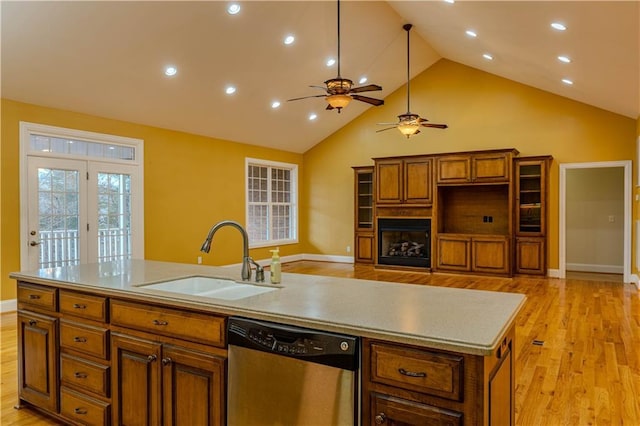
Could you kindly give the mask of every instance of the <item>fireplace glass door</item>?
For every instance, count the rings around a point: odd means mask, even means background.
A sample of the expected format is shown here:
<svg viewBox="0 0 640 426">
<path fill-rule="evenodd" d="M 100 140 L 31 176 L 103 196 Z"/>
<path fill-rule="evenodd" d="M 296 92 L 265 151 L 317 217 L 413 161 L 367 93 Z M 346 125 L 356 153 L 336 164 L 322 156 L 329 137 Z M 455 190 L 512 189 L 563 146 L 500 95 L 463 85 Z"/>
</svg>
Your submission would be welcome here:
<svg viewBox="0 0 640 426">
<path fill-rule="evenodd" d="M 378 219 L 378 264 L 402 266 L 430 267 L 430 249 L 431 219 L 415 219 L 396 218 L 392 219 Z"/>
</svg>

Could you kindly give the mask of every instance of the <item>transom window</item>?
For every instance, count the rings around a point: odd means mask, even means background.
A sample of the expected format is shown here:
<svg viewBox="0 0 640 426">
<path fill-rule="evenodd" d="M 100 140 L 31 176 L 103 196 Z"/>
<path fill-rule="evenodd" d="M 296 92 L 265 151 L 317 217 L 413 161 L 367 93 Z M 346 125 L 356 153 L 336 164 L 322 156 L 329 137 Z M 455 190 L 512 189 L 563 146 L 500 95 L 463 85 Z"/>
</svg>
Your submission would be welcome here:
<svg viewBox="0 0 640 426">
<path fill-rule="evenodd" d="M 251 247 L 270 246 L 297 242 L 297 165 L 246 158 L 246 202 L 247 230 Z"/>
</svg>

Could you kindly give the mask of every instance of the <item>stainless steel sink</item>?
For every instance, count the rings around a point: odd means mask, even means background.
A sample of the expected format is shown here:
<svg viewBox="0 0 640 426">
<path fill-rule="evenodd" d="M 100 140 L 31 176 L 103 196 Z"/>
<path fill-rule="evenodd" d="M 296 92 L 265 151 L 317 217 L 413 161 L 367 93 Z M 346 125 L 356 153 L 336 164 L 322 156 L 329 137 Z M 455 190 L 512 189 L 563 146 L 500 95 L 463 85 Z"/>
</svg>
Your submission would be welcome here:
<svg viewBox="0 0 640 426">
<path fill-rule="evenodd" d="M 213 298 L 227 300 L 236 300 L 277 290 L 279 287 L 271 287 L 254 285 L 247 283 L 241 283 L 228 279 L 199 276 L 185 278 L 179 279 L 141 286 L 146 289 L 196 296 Z"/>
</svg>

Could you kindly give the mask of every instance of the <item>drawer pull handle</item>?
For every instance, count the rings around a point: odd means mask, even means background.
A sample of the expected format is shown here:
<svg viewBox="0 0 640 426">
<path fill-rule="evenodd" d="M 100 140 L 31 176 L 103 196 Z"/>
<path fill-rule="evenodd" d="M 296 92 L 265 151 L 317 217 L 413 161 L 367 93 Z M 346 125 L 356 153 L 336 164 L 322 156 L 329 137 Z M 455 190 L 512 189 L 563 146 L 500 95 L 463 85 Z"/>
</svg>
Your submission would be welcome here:
<svg viewBox="0 0 640 426">
<path fill-rule="evenodd" d="M 154 319 L 153 322 L 154 325 L 165 326 L 163 325 L 168 325 L 168 322 L 163 320 Z"/>
<path fill-rule="evenodd" d="M 74 375 L 75 378 L 83 379 L 88 377 L 87 373 L 79 372 L 75 372 Z"/>
<path fill-rule="evenodd" d="M 75 303 L 74 305 L 73 303 L 73 308 L 78 309 L 86 309 L 86 305 L 82 304 Z"/>
<path fill-rule="evenodd" d="M 169 357 L 165 357 L 167 358 L 163 358 L 161 362 L 165 366 L 171 365 L 172 361 L 173 360 Z"/>
<path fill-rule="evenodd" d="M 84 415 L 88 413 L 87 409 L 83 408 L 75 408 L 74 411 L 75 414 Z"/>
<path fill-rule="evenodd" d="M 84 343 L 88 340 L 87 339 L 86 337 L 79 337 L 77 336 L 73 338 L 74 342 L 83 343 Z"/>
<path fill-rule="evenodd" d="M 28 322 L 29 325 L 31 326 L 35 326 L 37 323 L 37 321 L 32 319 L 31 318 Z"/>
<path fill-rule="evenodd" d="M 29 297 L 29 299 L 34 300 L 40 299 L 41 297 L 40 295 L 34 294 L 30 294 Z"/>
<path fill-rule="evenodd" d="M 386 415 L 382 412 L 375 416 L 375 424 L 380 425 L 385 423 L 386 421 Z"/>
<path fill-rule="evenodd" d="M 399 368 L 398 370 L 400 374 L 404 375 L 409 377 L 422 378 L 427 376 L 427 374 L 423 372 L 416 372 L 408 371 L 403 368 Z"/>
<path fill-rule="evenodd" d="M 157 356 L 153 354 L 147 357 L 148 362 L 153 362 L 157 360 Z"/>
</svg>

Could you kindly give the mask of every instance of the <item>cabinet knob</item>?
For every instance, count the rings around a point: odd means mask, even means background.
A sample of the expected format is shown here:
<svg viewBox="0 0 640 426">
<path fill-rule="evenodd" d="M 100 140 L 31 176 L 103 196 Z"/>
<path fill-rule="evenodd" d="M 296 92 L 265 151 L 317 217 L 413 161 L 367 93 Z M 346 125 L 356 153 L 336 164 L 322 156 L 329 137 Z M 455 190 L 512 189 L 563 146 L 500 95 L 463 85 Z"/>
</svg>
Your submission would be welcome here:
<svg viewBox="0 0 640 426">
<path fill-rule="evenodd" d="M 85 337 L 81 337 L 75 336 L 73 340 L 78 343 L 83 343 L 87 342 L 87 338 Z"/>
<path fill-rule="evenodd" d="M 30 294 L 29 297 L 30 300 L 36 300 L 40 299 L 40 295 L 34 294 Z"/>
<path fill-rule="evenodd" d="M 386 415 L 382 412 L 375 416 L 375 424 L 380 425 L 385 423 L 386 421 Z"/>
<path fill-rule="evenodd" d="M 82 379 L 87 378 L 87 374 L 82 372 L 75 372 L 74 375 L 75 378 Z"/>
<path fill-rule="evenodd" d="M 157 360 L 157 356 L 154 354 L 153 354 L 147 357 L 148 362 L 153 362 Z"/>
<path fill-rule="evenodd" d="M 86 309 L 86 305 L 82 304 L 75 303 L 74 305 L 73 303 L 73 308 L 78 309 Z"/>
<path fill-rule="evenodd" d="M 162 361 L 161 361 L 164 366 L 167 366 L 171 364 L 172 363 L 172 359 L 169 357 L 165 357 L 167 358 L 163 358 Z"/>
<path fill-rule="evenodd" d="M 168 325 L 168 322 L 163 320 L 154 319 L 152 322 L 154 325 L 160 325 L 165 326 L 163 325 Z"/>
<path fill-rule="evenodd" d="M 32 319 L 31 318 L 28 322 L 29 325 L 31 326 L 35 326 L 37 323 L 37 321 Z"/>
<path fill-rule="evenodd" d="M 88 413 L 87 409 L 81 408 L 75 408 L 74 411 L 75 414 L 84 415 Z"/>
</svg>

